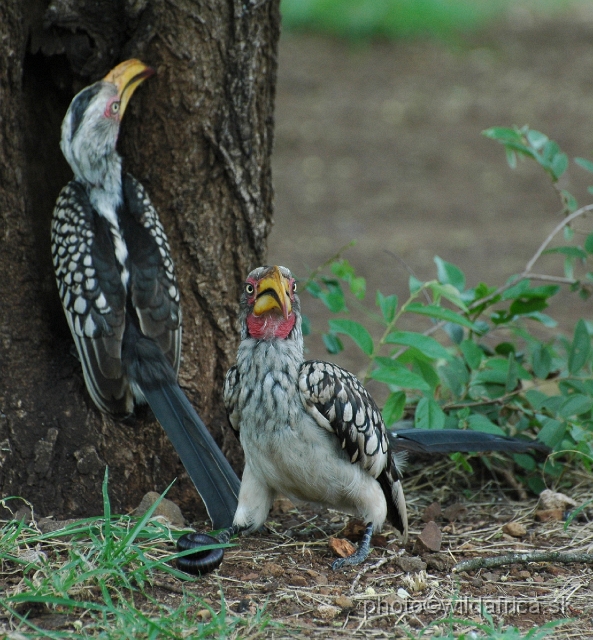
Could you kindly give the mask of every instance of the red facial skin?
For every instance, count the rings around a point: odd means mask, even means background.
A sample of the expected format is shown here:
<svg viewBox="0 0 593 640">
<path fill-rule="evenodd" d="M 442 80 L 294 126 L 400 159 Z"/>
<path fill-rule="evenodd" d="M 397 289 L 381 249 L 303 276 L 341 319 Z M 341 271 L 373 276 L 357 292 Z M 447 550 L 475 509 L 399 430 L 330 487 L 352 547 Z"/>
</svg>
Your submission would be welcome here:
<svg viewBox="0 0 593 640">
<path fill-rule="evenodd" d="M 258 316 L 250 312 L 247 318 L 247 326 L 250 337 L 259 340 L 286 339 L 294 327 L 296 320 L 295 314 L 291 312 L 286 319 L 280 309 L 275 309 Z M 258 288 L 258 281 L 251 279 L 247 279 L 245 286 L 251 285 L 253 288 L 253 293 L 247 292 L 247 302 L 252 308 L 256 301 Z M 290 278 L 289 289 L 291 302 L 294 302 L 294 279 Z"/>
</svg>

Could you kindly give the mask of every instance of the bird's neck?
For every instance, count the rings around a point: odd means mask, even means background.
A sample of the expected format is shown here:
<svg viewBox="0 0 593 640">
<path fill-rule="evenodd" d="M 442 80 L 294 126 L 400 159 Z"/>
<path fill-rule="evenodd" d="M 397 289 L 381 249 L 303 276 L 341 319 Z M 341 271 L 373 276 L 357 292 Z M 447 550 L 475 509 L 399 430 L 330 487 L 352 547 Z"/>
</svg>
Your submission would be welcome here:
<svg viewBox="0 0 593 640">
<path fill-rule="evenodd" d="M 258 338 L 251 336 L 246 336 L 242 339 L 239 349 L 237 361 L 239 369 L 245 371 L 254 367 L 260 376 L 268 372 L 277 369 L 283 369 L 287 367 L 297 375 L 298 369 L 303 361 L 303 342 L 300 317 L 297 316 L 287 337 Z"/>
<path fill-rule="evenodd" d="M 118 227 L 117 218 L 117 210 L 122 202 L 122 166 L 121 157 L 115 151 L 94 164 L 92 168 L 88 168 L 77 177 L 86 186 L 90 202 L 97 213 L 107 219 L 113 227 Z"/>
</svg>

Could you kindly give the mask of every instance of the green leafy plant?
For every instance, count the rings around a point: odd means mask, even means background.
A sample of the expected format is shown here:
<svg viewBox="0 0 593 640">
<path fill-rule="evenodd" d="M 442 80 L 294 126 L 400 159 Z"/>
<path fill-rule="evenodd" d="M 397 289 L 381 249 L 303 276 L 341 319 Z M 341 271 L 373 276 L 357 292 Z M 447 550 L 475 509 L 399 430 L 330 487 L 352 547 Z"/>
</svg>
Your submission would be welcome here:
<svg viewBox="0 0 593 640">
<path fill-rule="evenodd" d="M 322 333 L 326 349 L 334 355 L 344 349 L 344 337 L 352 341 L 368 360 L 363 382 L 371 379 L 385 385 L 389 393 L 381 411 L 388 427 L 407 416 L 420 428 L 470 428 L 495 434 L 528 437 L 537 434 L 538 439 L 556 450 L 570 450 L 590 471 L 593 448 L 593 391 L 591 337 L 593 325 L 581 318 L 571 336 L 561 335 L 543 341 L 535 330 L 538 326 L 555 327 L 555 320 L 544 312 L 563 285 L 587 298 L 592 293 L 593 275 L 590 265 L 593 254 L 593 232 L 585 236 L 582 245 L 576 244 L 573 223 L 592 210 L 593 205 L 579 206 L 574 196 L 556 184 L 570 164 L 565 153 L 544 134 L 528 128 L 496 128 L 485 130 L 484 135 L 504 145 L 510 167 L 516 167 L 518 158 L 534 159 L 549 176 L 561 199 L 564 216 L 519 273 L 497 287 L 481 283 L 469 288 L 462 269 L 436 256 L 436 278 L 427 282 L 409 277 L 409 297 L 400 301 L 395 294 L 376 291 L 373 307 L 366 298 L 366 285 L 340 251 L 305 281 L 304 289 L 324 304 L 335 317 L 329 320 L 329 331 Z M 523 478 L 535 492 L 544 488 L 536 461 L 529 455 L 515 455 L 515 461 L 523 471 Z M 554 254 L 564 257 L 564 275 L 539 273 L 534 267 L 543 254 Z M 401 330 L 402 316 L 425 318 L 431 323 L 424 332 Z M 352 319 L 348 307 L 352 303 L 368 317 L 368 324 Z M 546 464 L 546 473 L 559 477 L 564 468 L 553 459 Z M 593 162 L 577 157 L 576 164 L 593 174 Z M 563 244 L 551 247 L 560 238 Z"/>
</svg>

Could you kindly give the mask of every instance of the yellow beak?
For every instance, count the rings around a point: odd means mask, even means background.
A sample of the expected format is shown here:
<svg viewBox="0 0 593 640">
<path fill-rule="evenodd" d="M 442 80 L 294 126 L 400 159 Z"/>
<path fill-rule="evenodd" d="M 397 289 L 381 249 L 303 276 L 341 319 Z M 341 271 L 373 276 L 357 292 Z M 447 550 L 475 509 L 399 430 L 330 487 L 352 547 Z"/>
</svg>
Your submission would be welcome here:
<svg viewBox="0 0 593 640">
<path fill-rule="evenodd" d="M 266 276 L 259 281 L 257 288 L 257 298 L 253 310 L 254 316 L 259 316 L 267 312 L 274 311 L 280 312 L 286 320 L 292 311 L 292 306 L 290 296 L 290 283 L 288 279 L 283 276 L 278 266 L 273 266 Z"/>
<path fill-rule="evenodd" d="M 103 79 L 103 81 L 113 83 L 117 88 L 120 101 L 120 118 L 122 118 L 128 103 L 132 95 L 138 86 L 147 78 L 155 73 L 153 69 L 135 58 L 121 63 L 111 70 Z"/>
</svg>

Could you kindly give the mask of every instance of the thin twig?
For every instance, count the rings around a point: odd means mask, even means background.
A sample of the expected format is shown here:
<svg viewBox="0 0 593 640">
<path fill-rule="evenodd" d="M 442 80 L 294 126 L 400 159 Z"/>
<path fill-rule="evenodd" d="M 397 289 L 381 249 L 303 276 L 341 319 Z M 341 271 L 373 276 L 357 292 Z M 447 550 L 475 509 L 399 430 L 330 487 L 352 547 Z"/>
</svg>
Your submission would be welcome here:
<svg viewBox="0 0 593 640">
<path fill-rule="evenodd" d="M 553 562 L 566 564 L 573 563 L 582 563 L 593 564 L 593 554 L 572 552 L 566 553 L 555 551 L 551 551 L 545 552 L 537 551 L 529 553 L 514 553 L 501 556 L 496 556 L 487 558 L 481 557 L 474 558 L 460 562 L 453 569 L 454 572 L 471 571 L 483 568 L 491 568 L 514 564 L 525 564 L 532 563 Z"/>
<path fill-rule="evenodd" d="M 358 572 L 353 581 L 350 588 L 350 594 L 353 594 L 362 576 L 370 571 L 374 570 L 382 566 L 391 560 L 393 558 L 390 556 L 381 559 L 377 562 L 375 564 L 366 566 Z"/>
</svg>

